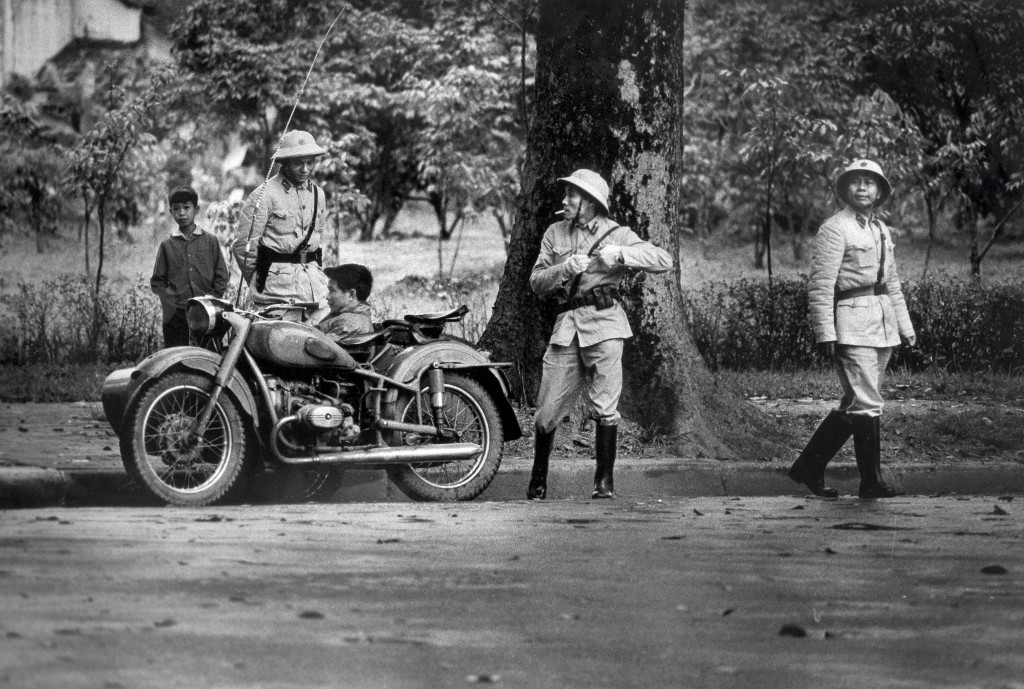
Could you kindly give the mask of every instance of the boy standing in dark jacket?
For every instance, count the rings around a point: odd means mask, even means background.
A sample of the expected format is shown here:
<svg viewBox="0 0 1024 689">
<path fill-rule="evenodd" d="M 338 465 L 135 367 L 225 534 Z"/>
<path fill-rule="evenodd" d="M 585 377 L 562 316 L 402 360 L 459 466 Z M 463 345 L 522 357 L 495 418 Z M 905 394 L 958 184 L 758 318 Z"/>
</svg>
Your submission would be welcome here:
<svg viewBox="0 0 1024 689">
<path fill-rule="evenodd" d="M 218 241 L 214 235 L 203 230 L 195 221 L 198 208 L 198 195 L 191 187 L 178 187 L 170 192 L 168 199 L 169 209 L 177 227 L 160 245 L 151 280 L 151 290 L 160 297 L 163 311 L 163 334 L 165 347 L 184 346 L 189 345 L 189 333 L 185 312 L 187 303 L 190 298 L 208 295 L 222 297 L 227 287 L 229 272 Z"/>
</svg>

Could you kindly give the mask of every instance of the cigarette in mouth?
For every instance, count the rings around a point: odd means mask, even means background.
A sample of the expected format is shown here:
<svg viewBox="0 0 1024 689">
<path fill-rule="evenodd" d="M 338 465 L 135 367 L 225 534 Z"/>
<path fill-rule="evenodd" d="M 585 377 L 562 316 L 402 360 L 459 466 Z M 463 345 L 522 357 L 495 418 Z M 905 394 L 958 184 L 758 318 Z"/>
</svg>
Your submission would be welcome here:
<svg viewBox="0 0 1024 689">
<path fill-rule="evenodd" d="M 554 215 L 564 215 L 564 213 L 565 211 L 560 209 L 554 212 Z"/>
</svg>

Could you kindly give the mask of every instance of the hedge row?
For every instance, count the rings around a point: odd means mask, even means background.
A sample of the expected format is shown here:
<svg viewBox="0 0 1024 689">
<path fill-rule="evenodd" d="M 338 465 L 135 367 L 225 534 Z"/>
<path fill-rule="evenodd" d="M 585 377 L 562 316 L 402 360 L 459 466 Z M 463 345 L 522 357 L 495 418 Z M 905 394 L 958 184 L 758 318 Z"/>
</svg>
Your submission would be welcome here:
<svg viewBox="0 0 1024 689">
<path fill-rule="evenodd" d="M 808 318 L 807 280 L 775 281 L 770 289 L 766 282 L 745 280 L 726 283 L 712 283 L 696 290 L 683 292 L 688 321 L 699 350 L 712 369 L 744 370 L 751 369 L 767 370 L 805 367 L 821 363 L 815 352 L 814 337 Z M 933 365 L 952 370 L 968 370 L 1024 373 L 1024 288 L 1020 285 L 979 286 L 959 281 L 927 281 L 904 284 L 904 293 L 918 338 L 917 346 L 912 349 L 902 347 L 897 350 L 891 365 L 917 371 Z"/>
<path fill-rule="evenodd" d="M 70 277 L 48 281 L 39 286 L 21 284 L 15 293 L 0 297 L 2 308 L 0 332 L 0 364 L 40 364 L 113 363 L 138 360 L 161 346 L 159 303 L 145 285 L 119 289 L 106 287 L 96 296 L 89 281 Z M 806 280 L 775 281 L 770 289 L 763 281 L 741 280 L 727 283 L 711 283 L 699 289 L 684 292 L 684 307 L 697 347 L 711 368 L 734 370 L 771 370 L 800 368 L 820 364 L 808 318 Z M 904 291 L 919 340 L 915 349 L 899 348 L 892 364 L 916 370 L 935 365 L 951 370 L 970 370 L 1024 373 L 1024 285 L 981 286 L 956 281 L 928 281 L 904 285 Z"/>
<path fill-rule="evenodd" d="M 146 285 L 119 288 L 106 286 L 96 293 L 92 282 L 83 278 L 64 276 L 38 285 L 21 283 L 17 292 L 0 297 L 2 325 L 0 329 L 0 364 L 57 364 L 116 363 L 140 360 L 160 346 L 162 340 L 160 305 Z"/>
</svg>

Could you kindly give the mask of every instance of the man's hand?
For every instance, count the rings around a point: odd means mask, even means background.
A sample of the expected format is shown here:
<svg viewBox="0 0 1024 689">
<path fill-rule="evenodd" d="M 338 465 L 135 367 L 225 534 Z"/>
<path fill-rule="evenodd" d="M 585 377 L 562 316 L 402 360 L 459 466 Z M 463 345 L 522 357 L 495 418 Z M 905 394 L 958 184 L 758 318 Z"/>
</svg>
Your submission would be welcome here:
<svg viewBox="0 0 1024 689">
<path fill-rule="evenodd" d="M 619 260 L 622 256 L 621 247 L 614 245 L 607 245 L 598 250 L 593 260 L 597 267 L 613 267 L 620 264 Z"/>
<path fill-rule="evenodd" d="M 901 339 L 904 345 L 910 347 L 914 347 L 916 344 L 916 334 L 915 336 L 905 337 L 901 336 Z"/>
<path fill-rule="evenodd" d="M 585 272 L 589 266 L 591 259 L 584 255 L 580 255 L 576 254 L 569 257 L 564 263 L 565 266 L 568 273 L 573 276 Z"/>
<path fill-rule="evenodd" d="M 831 360 L 835 355 L 835 349 L 836 341 L 827 341 L 816 344 L 821 355 Z"/>
</svg>

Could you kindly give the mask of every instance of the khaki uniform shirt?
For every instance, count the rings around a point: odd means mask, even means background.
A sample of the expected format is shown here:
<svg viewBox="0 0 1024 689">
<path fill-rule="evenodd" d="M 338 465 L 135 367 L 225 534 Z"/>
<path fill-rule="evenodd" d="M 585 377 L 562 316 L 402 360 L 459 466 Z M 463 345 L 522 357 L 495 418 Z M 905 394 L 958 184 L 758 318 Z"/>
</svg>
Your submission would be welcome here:
<svg viewBox="0 0 1024 689">
<path fill-rule="evenodd" d="M 810 315 L 817 342 L 835 341 L 841 345 L 892 347 L 900 344 L 900 336 L 907 338 L 915 335 L 903 295 L 895 261 L 891 235 L 884 223 L 874 217 L 870 220 L 847 207 L 826 220 L 816 235 L 809 289 L 809 303 Z M 889 294 L 860 296 L 835 302 L 835 292 L 870 286 L 876 284 L 884 239 L 883 281 Z"/>
<path fill-rule="evenodd" d="M 617 224 L 607 217 L 599 216 L 583 227 L 566 220 L 551 225 L 544 234 L 539 255 L 531 273 L 530 288 L 540 297 L 559 295 L 568 299 L 574 277 L 565 269 L 564 262 L 574 254 L 586 255 L 601 236 Z M 620 263 L 612 267 L 593 266 L 583 273 L 576 295 L 582 295 L 599 285 L 618 286 L 624 276 L 632 269 L 641 269 L 651 272 L 663 272 L 672 268 L 672 258 L 667 252 L 641 239 L 628 227 L 619 226 L 604 238 L 591 255 L 596 255 L 600 247 L 615 246 L 620 248 Z M 593 306 L 585 306 L 557 315 L 550 344 L 568 346 L 578 336 L 580 346 L 585 347 L 613 338 L 630 338 L 632 332 L 622 306 L 617 303 L 612 307 L 600 310 Z"/>
<path fill-rule="evenodd" d="M 245 279 L 253 290 L 253 297 L 256 302 L 315 301 L 325 308 L 328 282 L 321 267 L 315 262 L 305 264 L 275 263 L 271 265 L 263 292 L 256 292 L 253 279 L 256 267 L 257 246 L 261 243 L 271 250 L 282 253 L 293 253 L 303 241 L 312 221 L 315 192 L 319 198 L 316 224 L 306 248 L 311 252 L 320 248 L 327 214 L 326 199 L 323 189 L 309 181 L 300 187 L 295 187 L 280 172 L 255 190 L 247 199 L 241 210 L 233 244 L 232 251 Z M 257 199 L 261 199 L 258 211 L 256 207 Z"/>
</svg>

